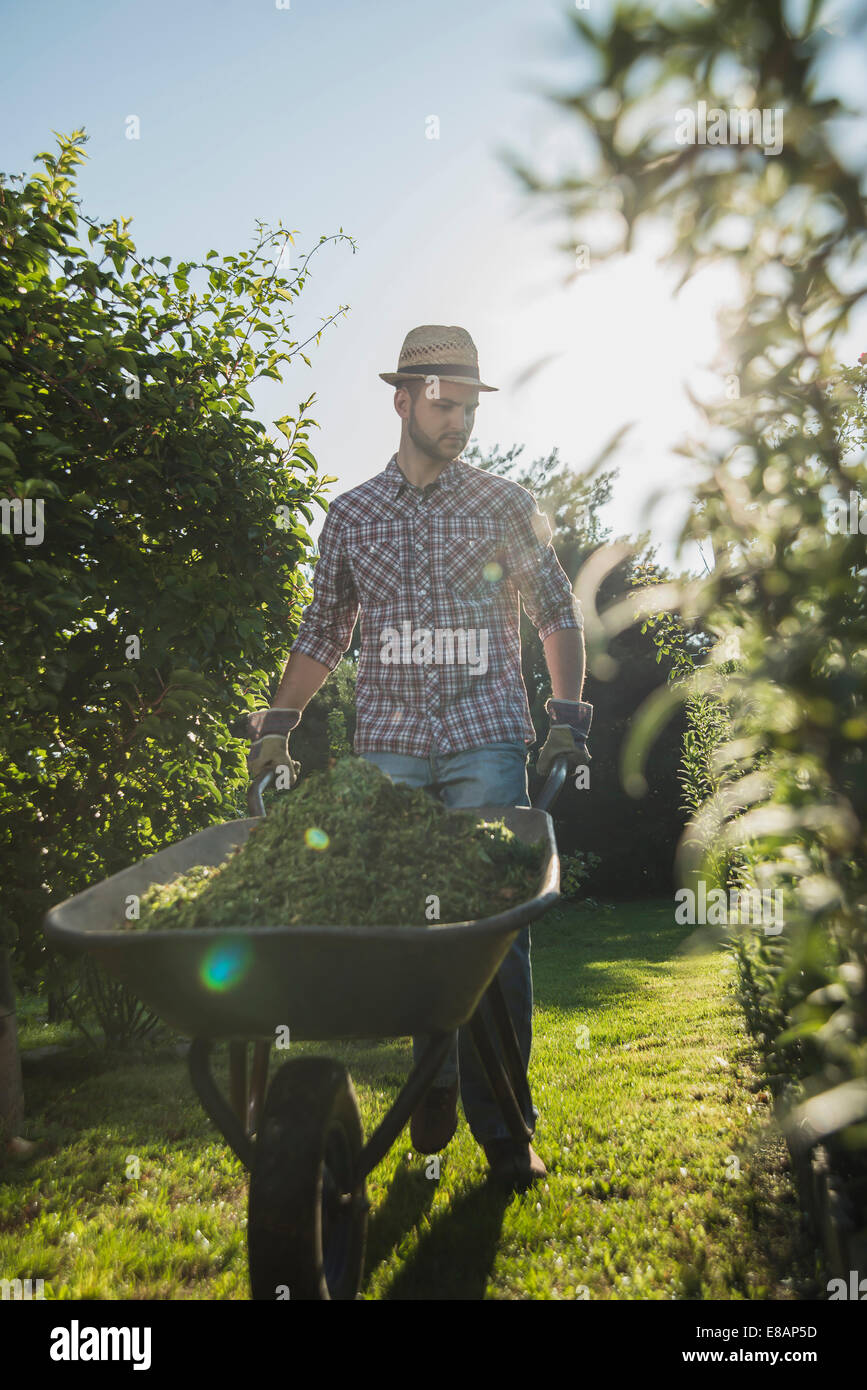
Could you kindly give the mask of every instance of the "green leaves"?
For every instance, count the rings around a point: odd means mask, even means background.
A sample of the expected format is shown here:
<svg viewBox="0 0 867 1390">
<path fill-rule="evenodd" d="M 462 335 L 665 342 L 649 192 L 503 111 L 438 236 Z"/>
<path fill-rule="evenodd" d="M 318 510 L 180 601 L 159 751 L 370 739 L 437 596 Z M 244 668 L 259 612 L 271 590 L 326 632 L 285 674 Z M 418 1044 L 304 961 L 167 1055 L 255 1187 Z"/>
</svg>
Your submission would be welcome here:
<svg viewBox="0 0 867 1390">
<path fill-rule="evenodd" d="M 692 617 L 719 642 L 703 659 L 685 643 L 670 602 L 649 625 L 659 654 L 676 658 L 675 678 L 686 693 L 691 732 L 684 749 L 683 780 L 693 816 L 684 841 L 696 873 L 783 893 L 786 925 L 776 942 L 755 931 L 737 942 L 740 995 L 752 1027 L 765 1041 L 771 1068 L 803 1102 L 796 1115 L 839 1156 L 865 1147 L 863 1076 L 867 1073 L 867 715 L 864 653 L 867 643 L 864 534 L 831 524 L 831 512 L 867 496 L 867 373 L 864 362 L 841 367 L 841 330 L 867 294 L 862 277 L 844 291 L 840 269 L 863 260 L 865 158 L 840 162 L 833 128 L 844 112 L 831 87 L 817 99 L 812 73 L 833 67 L 848 40 L 821 26 L 819 5 L 811 3 L 793 18 L 786 7 L 751 7 L 723 0 L 692 19 L 673 12 L 664 22 L 631 6 L 619 6 L 603 30 L 573 15 L 583 59 L 591 55 L 597 75 L 560 101 L 579 119 L 586 153 L 579 179 L 570 173 L 557 183 L 527 173 L 527 185 L 558 199 L 570 222 L 571 245 L 594 244 L 594 261 L 627 249 L 640 225 L 661 225 L 683 280 L 721 262 L 741 288 L 727 314 L 719 398 L 701 409 L 704 446 L 687 441 L 681 449 L 699 480 L 684 540 L 711 536 L 716 564 L 699 584 Z M 674 108 L 731 110 L 739 92 L 763 117 L 762 140 L 727 139 L 724 160 L 709 140 L 677 140 Z M 633 737 L 648 751 L 657 729 L 652 709 Z M 822 990 L 828 1020 L 817 1029 L 806 999 Z M 781 117 L 779 150 L 766 147 L 764 116 Z M 839 993 L 849 967 L 859 976 L 853 1006 Z M 610 237 L 592 224 L 607 207 Z M 628 770 L 635 776 L 644 756 L 634 747 Z M 600 94 L 613 114 L 600 120 L 596 107 Z M 794 46 L 788 24 L 799 24 L 801 42 Z"/>
<path fill-rule="evenodd" d="M 0 491 L 11 497 L 45 501 L 43 544 L 26 547 L 23 536 L 0 536 L 4 559 L 2 696 L 0 703 L 0 856 L 5 855 L 6 911 L 21 926 L 20 963 L 35 970 L 41 953 L 39 923 L 46 905 L 225 815 L 225 801 L 243 811 L 243 752 L 223 732 L 226 718 L 246 703 L 248 692 L 273 685 L 292 639 L 287 595 L 306 592 L 297 566 L 313 547 L 304 525 L 322 481 L 308 443 L 310 399 L 287 425 L 292 446 L 306 453 L 294 471 L 253 414 L 253 382 L 266 371 L 277 381 L 290 358 L 285 299 L 274 290 L 269 231 L 239 254 L 222 259 L 211 249 L 202 262 L 140 256 L 123 220 L 89 220 L 78 246 L 74 172 L 86 136 L 78 131 L 32 177 L 3 180 L 0 232 L 12 293 L 0 293 Z M 266 562 L 263 552 L 277 505 L 289 507 L 290 527 Z"/>
</svg>

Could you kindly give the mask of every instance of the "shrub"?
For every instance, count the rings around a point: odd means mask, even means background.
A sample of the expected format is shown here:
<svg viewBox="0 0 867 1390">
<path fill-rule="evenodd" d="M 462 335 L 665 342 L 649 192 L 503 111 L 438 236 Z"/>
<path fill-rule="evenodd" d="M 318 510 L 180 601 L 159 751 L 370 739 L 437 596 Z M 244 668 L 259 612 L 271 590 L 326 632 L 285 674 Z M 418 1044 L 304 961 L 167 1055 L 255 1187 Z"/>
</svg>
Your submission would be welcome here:
<svg viewBox="0 0 867 1390">
<path fill-rule="evenodd" d="M 669 234 L 669 256 L 686 279 L 711 263 L 731 265 L 742 289 L 728 317 L 726 344 L 717 399 L 700 402 L 707 428 L 681 448 L 700 480 L 684 539 L 711 539 L 716 563 L 706 577 L 685 583 L 657 609 L 678 613 L 712 637 L 715 651 L 667 699 L 669 709 L 686 696 L 718 702 L 722 722 L 694 726 L 685 769 L 688 787 L 702 792 L 678 862 L 683 881 L 723 872 L 785 894 L 785 930 L 775 940 L 752 934 L 737 945 L 744 1002 L 753 1025 L 763 1033 L 784 1104 L 783 1121 L 796 1152 L 824 1143 L 850 1177 L 867 1143 L 867 706 L 867 617 L 864 531 L 840 526 L 843 505 L 861 515 L 867 490 L 864 358 L 855 366 L 840 365 L 838 342 L 852 310 L 867 294 L 862 271 L 867 235 L 863 154 L 842 161 L 835 135 L 844 105 L 815 82 L 841 43 L 823 24 L 823 7 L 748 6 L 723 0 L 698 12 L 656 14 L 642 6 L 622 5 L 602 23 L 572 16 L 594 76 L 561 100 L 581 123 L 586 153 L 581 168 L 554 185 L 524 171 L 528 185 L 568 206 L 573 244 L 601 241 L 591 230 L 601 206 L 612 210 L 604 234 L 612 255 L 630 246 L 638 225 L 652 220 Z M 782 115 L 784 143 L 776 154 L 753 143 L 679 143 L 675 118 L 685 110 L 740 107 L 737 90 L 748 93 L 747 107 Z M 664 714 L 661 700 L 637 723 L 636 740 L 646 749 Z M 652 589 L 632 613 L 653 612 Z M 640 781 L 640 759 L 626 767 Z"/>
<path fill-rule="evenodd" d="M 48 906 L 206 824 L 243 813 L 245 747 L 227 731 L 228 716 L 266 702 L 311 591 L 299 567 L 313 546 L 306 528 L 331 478 L 320 476 L 308 443 L 312 397 L 278 422 L 279 443 L 253 415 L 249 389 L 260 376 L 280 381 L 283 367 L 305 353 L 292 335 L 290 311 L 304 287 L 312 251 L 285 273 L 277 265 L 293 234 L 258 223 L 254 247 L 234 256 L 210 250 L 202 263 L 140 256 L 124 220 L 88 219 L 74 196 L 74 175 L 86 136 L 76 131 L 31 174 L 0 177 L 0 466 L 3 653 L 0 711 L 0 862 L 6 887 L 1 931 L 7 942 L 17 934 L 19 966 L 34 983 L 47 968 L 39 924 Z"/>
</svg>

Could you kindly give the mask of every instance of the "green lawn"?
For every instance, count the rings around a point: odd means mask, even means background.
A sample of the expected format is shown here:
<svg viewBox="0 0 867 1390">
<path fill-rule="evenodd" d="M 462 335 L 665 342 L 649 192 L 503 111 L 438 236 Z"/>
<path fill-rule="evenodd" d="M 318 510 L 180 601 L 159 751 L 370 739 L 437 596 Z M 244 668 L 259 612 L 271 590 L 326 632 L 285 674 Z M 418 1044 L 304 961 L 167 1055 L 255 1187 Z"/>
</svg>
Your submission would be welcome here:
<svg viewBox="0 0 867 1390">
<path fill-rule="evenodd" d="M 371 1209 L 363 1299 L 788 1299 L 823 1297 L 825 1277 L 803 1233 L 785 1158 L 757 1072 L 758 1062 L 732 993 L 732 967 L 725 952 L 689 956 L 678 949 L 684 937 L 669 903 L 624 905 L 608 916 L 573 909 L 534 927 L 535 1039 L 530 1081 L 541 1115 L 535 1145 L 549 1167 L 549 1179 L 521 1197 L 503 1198 L 484 1183 L 485 1163 L 464 1122 L 441 1158 L 440 1180 L 425 1175 L 431 1160 L 410 1153 L 408 1129 L 369 1182 Z M 26 1080 L 27 1135 L 42 1142 L 29 1162 L 5 1163 L 0 1188 L 0 1278 L 43 1278 L 51 1298 L 247 1298 L 245 1172 L 205 1118 L 191 1089 L 184 1064 L 168 1047 L 130 1058 L 72 1055 Z M 384 1112 L 410 1065 L 409 1040 L 370 1045 L 293 1046 L 293 1053 L 323 1051 L 346 1058 L 359 1095 L 366 1133 Z M 46 1032 L 25 1008 L 23 1046 L 44 1042 Z"/>
</svg>

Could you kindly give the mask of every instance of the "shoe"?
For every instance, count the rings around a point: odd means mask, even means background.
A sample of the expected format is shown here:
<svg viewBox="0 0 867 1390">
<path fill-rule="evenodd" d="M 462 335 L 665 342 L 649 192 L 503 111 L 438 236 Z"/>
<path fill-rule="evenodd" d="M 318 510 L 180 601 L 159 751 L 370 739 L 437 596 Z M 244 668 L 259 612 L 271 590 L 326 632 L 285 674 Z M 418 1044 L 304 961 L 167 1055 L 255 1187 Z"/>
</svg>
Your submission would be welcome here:
<svg viewBox="0 0 867 1390">
<path fill-rule="evenodd" d="M 457 1126 L 457 1103 L 459 1084 L 456 1080 L 452 1085 L 431 1087 L 411 1117 L 410 1133 L 413 1149 L 420 1154 L 430 1154 L 439 1152 L 446 1146 L 455 1133 Z"/>
<path fill-rule="evenodd" d="M 528 1141 L 516 1141 L 510 1137 L 491 1141 L 483 1146 L 490 1168 L 489 1181 L 510 1191 L 523 1191 L 547 1174 L 547 1169 Z"/>
</svg>

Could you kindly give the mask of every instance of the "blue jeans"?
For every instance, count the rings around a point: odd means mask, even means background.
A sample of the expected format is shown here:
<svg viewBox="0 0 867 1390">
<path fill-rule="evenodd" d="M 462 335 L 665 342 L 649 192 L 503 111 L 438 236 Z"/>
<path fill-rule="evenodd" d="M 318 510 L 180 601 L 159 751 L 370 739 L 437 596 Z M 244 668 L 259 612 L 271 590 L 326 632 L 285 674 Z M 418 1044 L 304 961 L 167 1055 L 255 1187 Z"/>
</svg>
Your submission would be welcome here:
<svg viewBox="0 0 867 1390">
<path fill-rule="evenodd" d="M 396 783 L 429 789 L 449 808 L 473 807 L 488 804 L 503 806 L 530 806 L 527 783 L 527 745 L 518 741 L 494 743 L 454 753 L 432 753 L 429 758 L 379 751 L 359 755 L 378 767 Z M 456 1035 L 449 1054 L 433 1084 L 444 1087 L 459 1080 L 462 1103 L 471 1132 L 482 1146 L 494 1139 L 510 1137 L 467 1026 L 463 1026 Z M 531 1050 L 533 993 L 530 957 L 530 929 L 522 928 L 500 967 L 498 975 L 526 1071 Z M 417 1062 L 428 1038 L 421 1036 L 413 1039 L 413 1058 Z M 538 1112 L 534 1106 L 531 1114 L 523 1114 L 529 1129 L 534 1130 Z M 491 1040 L 502 1060 L 499 1038 L 495 1033 Z"/>
</svg>

